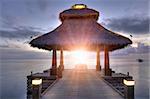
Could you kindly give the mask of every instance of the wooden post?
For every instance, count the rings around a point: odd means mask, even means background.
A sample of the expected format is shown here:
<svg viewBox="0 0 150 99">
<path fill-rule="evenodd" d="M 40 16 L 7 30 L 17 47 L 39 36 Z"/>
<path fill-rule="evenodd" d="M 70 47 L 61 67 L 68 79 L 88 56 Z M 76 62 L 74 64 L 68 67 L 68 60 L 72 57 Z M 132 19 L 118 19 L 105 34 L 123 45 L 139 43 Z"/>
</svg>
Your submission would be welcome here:
<svg viewBox="0 0 150 99">
<path fill-rule="evenodd" d="M 57 54 L 56 50 L 53 50 L 52 57 L 52 62 L 51 75 L 57 75 Z"/>
<path fill-rule="evenodd" d="M 134 89 L 135 81 L 131 79 L 124 79 L 123 82 L 125 86 L 124 95 L 125 95 L 125 99 L 134 99 Z"/>
<path fill-rule="evenodd" d="M 58 77 L 58 78 L 62 78 L 62 67 L 60 66 L 59 65 L 57 73 Z"/>
<path fill-rule="evenodd" d="M 64 70 L 64 62 L 63 53 L 63 49 L 61 49 L 60 54 L 60 65 L 62 70 Z"/>
<path fill-rule="evenodd" d="M 42 89 L 41 85 L 33 85 L 32 88 L 32 99 L 41 99 L 41 87 Z"/>
<path fill-rule="evenodd" d="M 96 67 L 96 71 L 100 71 L 101 70 L 100 59 L 100 51 L 98 47 L 97 50 L 97 59 L 96 57 L 97 61 L 96 59 L 97 62 Z"/>
<path fill-rule="evenodd" d="M 104 54 L 105 54 L 104 58 L 105 56 L 104 61 L 104 66 L 105 76 L 111 76 L 111 70 L 109 66 L 109 54 L 108 47 L 106 45 L 104 48 Z"/>
<path fill-rule="evenodd" d="M 42 83 L 42 79 L 35 79 L 33 80 L 32 81 L 32 99 L 41 99 L 41 95 Z"/>
<path fill-rule="evenodd" d="M 63 49 L 61 49 L 60 52 L 60 64 L 58 68 L 58 77 L 61 78 L 62 78 L 62 71 L 64 70 L 63 57 Z"/>
</svg>

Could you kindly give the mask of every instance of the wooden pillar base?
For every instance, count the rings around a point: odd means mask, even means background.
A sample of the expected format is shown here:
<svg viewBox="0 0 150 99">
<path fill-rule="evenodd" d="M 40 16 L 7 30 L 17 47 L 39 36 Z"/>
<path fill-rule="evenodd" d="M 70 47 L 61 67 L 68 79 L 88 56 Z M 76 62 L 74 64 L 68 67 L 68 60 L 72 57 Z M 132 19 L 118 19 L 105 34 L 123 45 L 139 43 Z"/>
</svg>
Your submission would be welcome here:
<svg viewBox="0 0 150 99">
<path fill-rule="evenodd" d="M 64 65 L 59 65 L 59 66 L 63 72 L 64 69 Z"/>
<path fill-rule="evenodd" d="M 64 65 L 62 65 L 62 70 L 64 70 Z"/>
<path fill-rule="evenodd" d="M 105 76 L 112 76 L 112 70 L 110 69 L 105 69 Z"/>
<path fill-rule="evenodd" d="M 57 51 L 55 50 L 53 50 L 52 57 L 52 66 L 50 70 L 50 75 L 57 76 Z"/>
<path fill-rule="evenodd" d="M 101 71 L 101 66 L 100 65 L 96 65 L 96 71 Z"/>
<path fill-rule="evenodd" d="M 62 78 L 62 67 L 60 65 L 58 68 L 58 75 L 57 73 L 58 77 L 58 78 Z"/>
<path fill-rule="evenodd" d="M 50 69 L 50 75 L 57 75 L 57 68 L 55 69 Z"/>
</svg>

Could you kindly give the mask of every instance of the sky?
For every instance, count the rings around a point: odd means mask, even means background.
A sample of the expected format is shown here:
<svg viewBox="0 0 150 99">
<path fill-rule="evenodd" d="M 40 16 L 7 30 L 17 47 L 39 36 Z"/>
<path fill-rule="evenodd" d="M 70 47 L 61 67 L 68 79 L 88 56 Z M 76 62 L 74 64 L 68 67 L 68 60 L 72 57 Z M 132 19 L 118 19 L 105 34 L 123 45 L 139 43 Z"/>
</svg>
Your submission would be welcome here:
<svg viewBox="0 0 150 99">
<path fill-rule="evenodd" d="M 72 5 L 77 4 L 85 4 L 90 8 L 97 10 L 100 14 L 98 22 L 100 23 L 106 28 L 110 30 L 126 36 L 128 37 L 134 41 L 132 42 L 141 43 L 147 46 L 150 46 L 149 21 L 150 21 L 149 6 L 149 0 L 0 0 L 0 53 L 2 58 L 5 57 L 5 58 L 16 57 L 28 57 L 32 58 L 39 57 L 46 57 L 46 55 L 42 53 L 44 52 L 48 53 L 50 52 L 40 50 L 30 47 L 29 43 L 33 38 L 43 34 L 51 31 L 61 24 L 61 22 L 59 19 L 59 13 L 67 9 L 71 8 Z M 134 36 L 131 38 L 130 35 Z"/>
</svg>

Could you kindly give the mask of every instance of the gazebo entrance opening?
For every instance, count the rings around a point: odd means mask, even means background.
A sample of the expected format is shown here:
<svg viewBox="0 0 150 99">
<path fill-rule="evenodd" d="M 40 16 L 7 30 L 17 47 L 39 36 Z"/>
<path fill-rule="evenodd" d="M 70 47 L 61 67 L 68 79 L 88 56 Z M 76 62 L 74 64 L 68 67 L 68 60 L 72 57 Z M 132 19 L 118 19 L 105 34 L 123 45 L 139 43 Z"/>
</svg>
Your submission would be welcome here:
<svg viewBox="0 0 150 99">
<path fill-rule="evenodd" d="M 60 50 L 60 63 L 58 69 L 57 66 L 57 52 L 58 51 L 54 50 L 52 52 L 52 66 L 51 70 L 50 75 L 58 75 L 56 74 L 61 72 L 62 75 L 62 71 L 64 70 L 64 57 L 63 50 Z M 107 47 L 105 47 L 104 56 L 104 71 L 105 75 L 110 76 L 111 76 L 111 70 L 109 66 L 109 53 Z M 79 63 L 77 64 L 83 64 L 82 61 L 84 61 L 82 60 L 87 61 L 87 59 L 86 52 L 82 50 L 78 51 L 74 51 L 73 54 L 76 59 L 78 59 Z M 97 50 L 96 56 L 95 60 L 96 58 L 96 71 L 101 71 L 100 56 L 100 50 Z"/>
</svg>

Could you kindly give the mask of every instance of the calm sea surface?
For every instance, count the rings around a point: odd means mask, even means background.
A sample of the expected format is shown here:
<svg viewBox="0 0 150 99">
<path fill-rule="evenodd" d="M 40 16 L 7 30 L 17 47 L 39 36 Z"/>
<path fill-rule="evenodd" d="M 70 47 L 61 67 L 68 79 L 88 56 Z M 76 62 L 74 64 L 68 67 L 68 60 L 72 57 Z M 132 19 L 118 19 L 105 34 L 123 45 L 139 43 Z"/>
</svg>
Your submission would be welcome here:
<svg viewBox="0 0 150 99">
<path fill-rule="evenodd" d="M 32 59 L 11 60 L 7 60 L 1 59 L 0 62 L 0 90 L 0 99 L 26 99 L 26 76 L 30 74 L 31 71 L 36 72 L 41 72 L 46 69 L 50 68 L 51 60 L 49 59 Z M 127 73 L 128 72 L 133 76 L 135 81 L 136 81 L 135 90 L 136 99 L 149 99 L 149 89 L 150 79 L 149 72 L 150 68 L 149 65 L 149 61 L 148 54 L 144 54 L 146 55 L 132 55 L 116 57 L 110 57 L 110 60 L 111 68 L 117 72 Z M 94 58 L 90 58 L 86 61 L 90 69 L 91 68 L 95 67 L 95 60 Z M 64 65 L 68 68 L 73 68 L 70 66 L 72 66 L 76 65 L 72 63 L 75 63 L 67 58 L 65 61 L 66 64 Z M 143 58 L 144 60 L 144 62 L 140 63 L 135 60 L 138 58 Z M 100 60 L 103 61 L 103 58 Z M 102 65 L 103 65 L 102 61 L 101 64 Z"/>
</svg>

